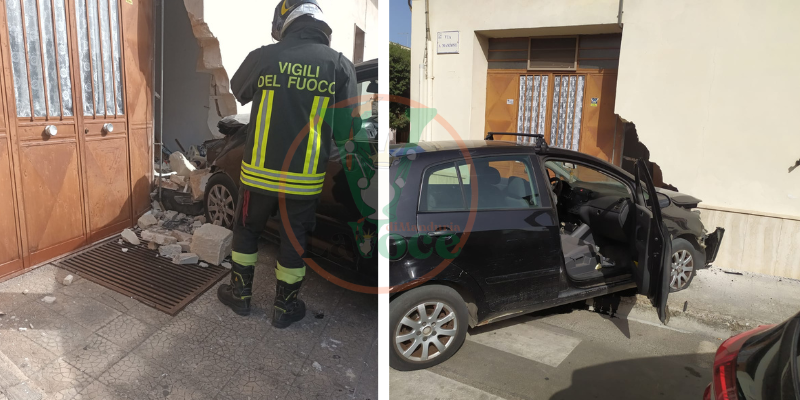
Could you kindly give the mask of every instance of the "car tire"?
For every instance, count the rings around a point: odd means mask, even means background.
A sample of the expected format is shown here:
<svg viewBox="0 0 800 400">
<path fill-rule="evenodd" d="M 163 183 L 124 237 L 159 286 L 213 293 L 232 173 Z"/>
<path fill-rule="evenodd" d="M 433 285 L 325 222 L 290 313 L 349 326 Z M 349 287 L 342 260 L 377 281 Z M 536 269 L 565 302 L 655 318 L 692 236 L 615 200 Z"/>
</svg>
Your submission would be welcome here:
<svg viewBox="0 0 800 400">
<path fill-rule="evenodd" d="M 468 310 L 465 302 L 458 292 L 449 287 L 440 285 L 431 285 L 414 288 L 390 302 L 390 366 L 396 370 L 407 371 L 428 368 L 445 361 L 458 351 L 465 339 L 468 326 Z M 408 325 L 406 319 L 423 323 L 414 326 Z M 420 306 L 424 306 L 425 318 L 419 312 Z M 398 338 L 408 338 L 398 343 Z M 424 350 L 426 346 L 428 348 L 427 355 Z M 437 309 L 441 311 L 434 315 Z"/>
<path fill-rule="evenodd" d="M 672 254 L 670 266 L 670 292 L 675 292 L 683 290 L 687 288 L 691 282 L 699 265 L 698 262 L 703 259 L 701 253 L 687 240 L 681 238 L 677 238 L 672 241 Z"/>
<path fill-rule="evenodd" d="M 225 228 L 232 229 L 235 216 L 238 197 L 238 189 L 236 185 L 230 177 L 224 173 L 218 173 L 209 178 L 206 187 L 204 198 L 205 213 L 207 222 L 213 224 L 218 221 Z"/>
</svg>

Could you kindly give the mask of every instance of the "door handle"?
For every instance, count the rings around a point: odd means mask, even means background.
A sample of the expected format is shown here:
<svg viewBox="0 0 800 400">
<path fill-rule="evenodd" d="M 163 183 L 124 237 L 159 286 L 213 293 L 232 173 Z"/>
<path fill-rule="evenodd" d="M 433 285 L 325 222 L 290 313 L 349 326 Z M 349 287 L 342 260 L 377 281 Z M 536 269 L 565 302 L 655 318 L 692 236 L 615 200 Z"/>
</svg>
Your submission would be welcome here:
<svg viewBox="0 0 800 400">
<path fill-rule="evenodd" d="M 103 125 L 102 130 L 106 133 L 112 133 L 114 130 L 114 125 L 111 123 L 107 123 Z"/>
<path fill-rule="evenodd" d="M 457 233 L 451 230 L 438 230 L 440 231 L 428 232 L 428 236 L 432 237 L 451 236 Z"/>
<path fill-rule="evenodd" d="M 47 125 L 44 130 L 44 132 L 50 136 L 56 136 L 57 134 L 57 127 L 54 125 Z"/>
</svg>

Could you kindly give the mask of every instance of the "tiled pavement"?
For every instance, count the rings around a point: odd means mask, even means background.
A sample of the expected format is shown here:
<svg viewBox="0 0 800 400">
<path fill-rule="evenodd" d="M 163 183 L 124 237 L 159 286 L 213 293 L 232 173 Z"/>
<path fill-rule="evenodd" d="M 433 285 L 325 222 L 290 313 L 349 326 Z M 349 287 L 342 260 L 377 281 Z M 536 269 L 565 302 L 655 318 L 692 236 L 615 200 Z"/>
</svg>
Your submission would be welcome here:
<svg viewBox="0 0 800 400">
<path fill-rule="evenodd" d="M 35 399 L 347 399 L 377 399 L 377 302 L 375 296 L 351 292 L 330 283 L 310 270 L 300 296 L 306 301 L 308 313 L 305 319 L 284 330 L 272 329 L 269 319 L 275 279 L 272 270 L 277 247 L 265 243 L 260 254 L 254 288 L 253 313 L 247 317 L 237 316 L 216 300 L 216 285 L 177 315 L 173 317 L 79 277 L 68 287 L 61 283 L 67 272 L 49 264 L 0 285 L 0 310 L 7 315 L 0 316 L 0 400 Z M 40 300 L 47 295 L 56 296 L 56 302 L 48 305 Z"/>
</svg>

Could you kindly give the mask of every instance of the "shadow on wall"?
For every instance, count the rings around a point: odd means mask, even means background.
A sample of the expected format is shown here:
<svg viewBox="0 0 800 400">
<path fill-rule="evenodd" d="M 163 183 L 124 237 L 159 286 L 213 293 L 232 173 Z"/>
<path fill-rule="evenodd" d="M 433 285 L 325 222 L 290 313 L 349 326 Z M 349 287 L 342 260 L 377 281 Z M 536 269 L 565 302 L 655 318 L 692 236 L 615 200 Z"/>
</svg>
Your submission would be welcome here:
<svg viewBox="0 0 800 400">
<path fill-rule="evenodd" d="M 676 187 L 670 184 L 663 182 L 663 175 L 660 166 L 650 160 L 650 152 L 646 145 L 641 142 L 636 131 L 636 125 L 632 122 L 626 122 L 624 126 L 624 142 L 622 164 L 622 169 L 632 174 L 634 173 L 634 166 L 637 159 L 643 159 L 645 160 L 652 175 L 654 186 L 675 191 L 680 191 Z"/>
</svg>

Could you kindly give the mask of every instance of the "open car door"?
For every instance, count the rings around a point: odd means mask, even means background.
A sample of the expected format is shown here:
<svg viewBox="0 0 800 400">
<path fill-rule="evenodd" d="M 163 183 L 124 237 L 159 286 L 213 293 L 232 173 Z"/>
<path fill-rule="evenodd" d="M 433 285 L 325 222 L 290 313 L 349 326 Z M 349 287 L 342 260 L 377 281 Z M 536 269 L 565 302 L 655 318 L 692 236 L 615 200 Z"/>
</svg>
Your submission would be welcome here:
<svg viewBox="0 0 800 400">
<path fill-rule="evenodd" d="M 667 302 L 671 263 L 671 237 L 663 223 L 661 213 L 652 179 L 643 160 L 638 160 L 635 167 L 635 180 L 636 184 L 635 199 L 635 221 L 634 232 L 636 263 L 634 270 L 639 294 L 646 295 L 656 309 L 661 322 L 667 324 L 669 317 Z"/>
</svg>

